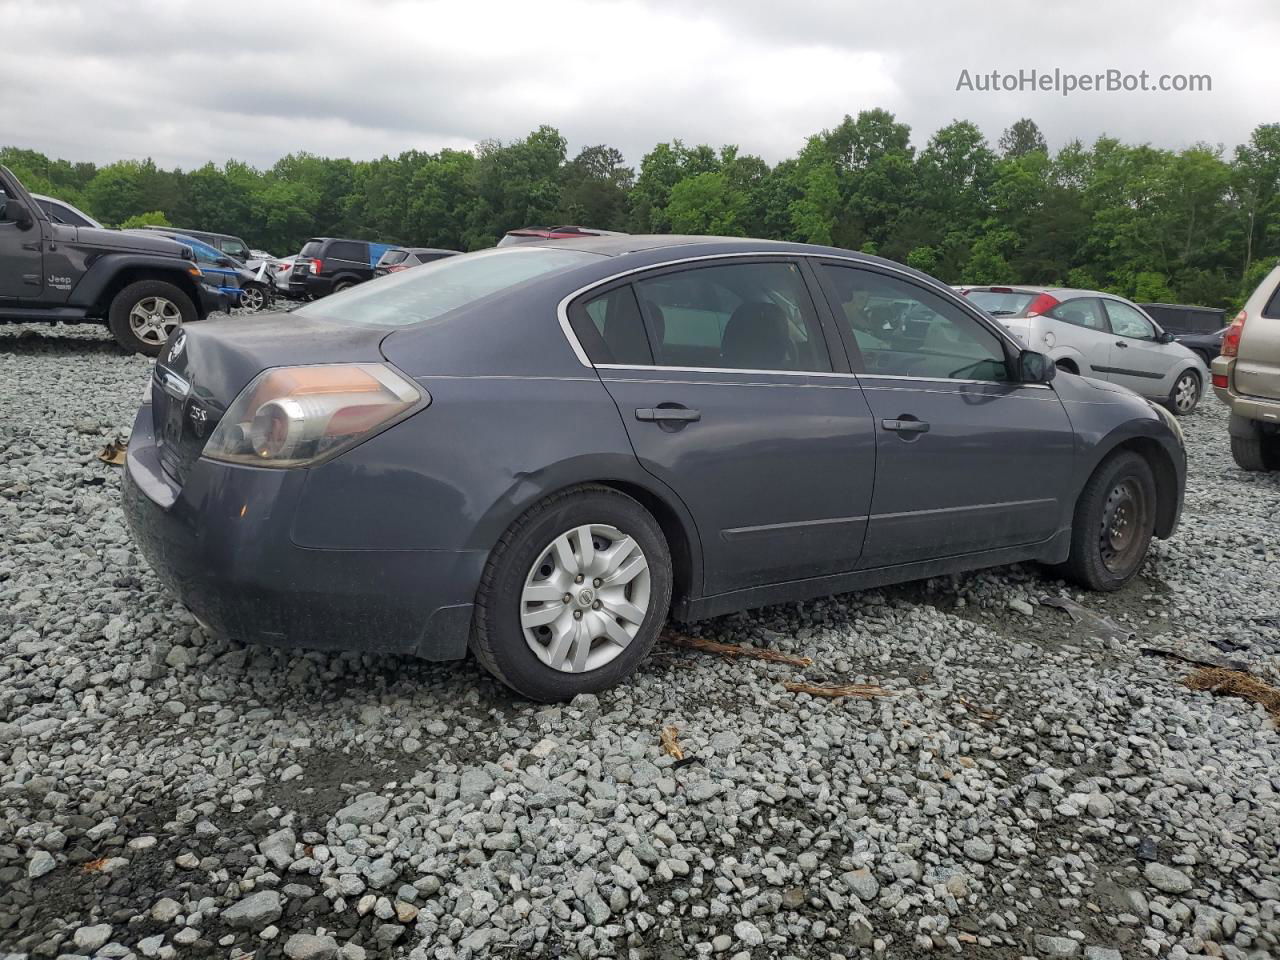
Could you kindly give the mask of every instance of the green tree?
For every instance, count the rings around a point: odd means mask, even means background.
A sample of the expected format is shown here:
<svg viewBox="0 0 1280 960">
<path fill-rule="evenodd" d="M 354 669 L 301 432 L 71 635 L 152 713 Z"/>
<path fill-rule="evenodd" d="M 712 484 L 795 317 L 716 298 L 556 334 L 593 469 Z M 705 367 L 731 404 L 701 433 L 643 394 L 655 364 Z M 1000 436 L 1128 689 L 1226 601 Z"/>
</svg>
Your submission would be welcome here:
<svg viewBox="0 0 1280 960">
<path fill-rule="evenodd" d="M 148 212 L 129 217 L 120 224 L 120 229 L 130 229 L 150 226 L 171 227 L 172 225 L 166 216 L 162 211 L 148 211 Z"/>
</svg>

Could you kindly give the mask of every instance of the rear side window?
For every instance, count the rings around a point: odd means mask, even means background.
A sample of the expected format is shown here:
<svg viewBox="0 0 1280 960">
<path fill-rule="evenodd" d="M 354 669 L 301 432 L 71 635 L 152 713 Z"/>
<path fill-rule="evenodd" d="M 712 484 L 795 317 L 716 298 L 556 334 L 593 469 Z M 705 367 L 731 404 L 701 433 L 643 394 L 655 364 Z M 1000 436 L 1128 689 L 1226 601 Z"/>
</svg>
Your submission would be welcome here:
<svg viewBox="0 0 1280 960">
<path fill-rule="evenodd" d="M 1266 305 L 1262 311 L 1262 316 L 1269 319 L 1280 318 L 1280 283 L 1272 293 Z"/>
<path fill-rule="evenodd" d="M 1050 318 L 1099 332 L 1107 332 L 1107 322 L 1099 302 L 1093 298 L 1077 298 L 1060 303 L 1047 313 Z"/>
<path fill-rule="evenodd" d="M 652 342 L 655 363 L 660 366 L 757 370 L 831 371 L 831 363 L 808 289 L 797 265 L 789 262 L 754 262 L 700 267 L 638 280 L 634 283 L 637 301 Z"/>
<path fill-rule="evenodd" d="M 653 359 L 641 312 L 632 287 L 625 285 L 593 298 L 574 310 L 574 330 L 592 362 L 642 366 L 652 365 Z"/>
<path fill-rule="evenodd" d="M 426 322 L 531 280 L 599 261 L 598 255 L 578 251 L 543 247 L 523 250 L 491 250 L 464 256 L 448 257 L 420 267 L 391 274 L 373 284 L 363 284 L 299 308 L 294 313 L 338 322 L 363 325 L 399 327 Z"/>
<path fill-rule="evenodd" d="M 367 244 L 349 241 L 333 241 L 329 245 L 325 255 L 326 259 L 342 260 L 351 262 L 368 264 L 369 256 Z"/>
<path fill-rule="evenodd" d="M 313 240 L 309 240 L 302 248 L 298 256 L 302 258 L 313 258 L 318 257 L 323 246 L 322 241 Z"/>
<path fill-rule="evenodd" d="M 387 250 L 381 257 L 379 261 L 379 266 L 388 266 L 403 263 L 409 256 L 408 252 L 404 250 Z"/>
<path fill-rule="evenodd" d="M 228 255 L 241 260 L 248 258 L 250 252 L 246 244 L 242 241 L 236 238 L 223 238 L 218 245 Z"/>
</svg>

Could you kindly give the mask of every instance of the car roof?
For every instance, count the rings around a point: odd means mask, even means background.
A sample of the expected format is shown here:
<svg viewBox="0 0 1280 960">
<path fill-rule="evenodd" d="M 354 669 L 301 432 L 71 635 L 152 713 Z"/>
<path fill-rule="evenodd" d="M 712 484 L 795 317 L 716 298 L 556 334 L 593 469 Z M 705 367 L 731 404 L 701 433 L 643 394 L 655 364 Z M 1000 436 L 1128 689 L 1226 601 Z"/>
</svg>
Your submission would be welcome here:
<svg viewBox="0 0 1280 960">
<path fill-rule="evenodd" d="M 444 248 L 416 247 L 399 247 L 391 249 L 402 249 L 412 253 L 428 253 L 457 254 L 461 251 Z"/>
</svg>

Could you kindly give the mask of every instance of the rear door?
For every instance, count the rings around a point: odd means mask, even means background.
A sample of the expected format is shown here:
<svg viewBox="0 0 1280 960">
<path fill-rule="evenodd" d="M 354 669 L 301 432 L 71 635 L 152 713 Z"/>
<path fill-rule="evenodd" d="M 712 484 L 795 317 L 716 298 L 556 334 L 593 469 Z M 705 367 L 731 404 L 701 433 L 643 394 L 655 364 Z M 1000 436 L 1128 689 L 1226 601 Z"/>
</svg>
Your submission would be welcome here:
<svg viewBox="0 0 1280 960">
<path fill-rule="evenodd" d="M 1109 364 L 1108 379 L 1145 396 L 1162 396 L 1169 391 L 1162 383 L 1173 365 L 1173 359 L 1164 345 L 1157 342 L 1157 329 L 1152 321 L 1138 309 L 1124 302 L 1104 297 L 1102 301 L 1108 317 L 1113 335 Z"/>
<path fill-rule="evenodd" d="M 1246 304 L 1246 317 L 1232 374 L 1235 389 L 1243 395 L 1271 399 L 1280 399 L 1280 282 L 1280 267 L 1277 267 Z"/>
<path fill-rule="evenodd" d="M 1110 331 L 1108 321 L 1100 300 L 1093 297 L 1078 297 L 1062 301 L 1045 315 L 1057 322 L 1052 332 L 1058 342 L 1053 347 L 1070 347 L 1079 352 L 1089 369 L 1080 371 L 1088 375 L 1096 375 L 1109 378 L 1108 374 L 1103 373 L 1109 366 L 1114 337 Z M 1055 356 L 1060 355 L 1054 350 Z"/>
<path fill-rule="evenodd" d="M 1062 404 L 1050 386 L 1011 382 L 1002 338 L 982 320 L 951 299 L 899 274 L 833 261 L 820 266 L 825 289 L 874 418 L 877 466 L 868 529 L 860 566 L 868 568 L 891 566 L 1043 541 L 1056 533 L 1069 508 L 1074 436 Z M 926 329 L 922 338 L 881 322 L 880 305 L 903 304 Z"/>
<path fill-rule="evenodd" d="M 854 377 L 832 368 L 832 334 L 821 322 L 803 266 L 793 259 L 730 260 L 668 268 L 589 293 L 570 310 L 574 328 L 617 406 L 641 465 L 680 497 L 697 522 L 705 563 L 704 594 L 710 596 L 757 586 L 853 570 L 861 551 L 874 476 L 874 438 L 868 406 Z"/>
</svg>

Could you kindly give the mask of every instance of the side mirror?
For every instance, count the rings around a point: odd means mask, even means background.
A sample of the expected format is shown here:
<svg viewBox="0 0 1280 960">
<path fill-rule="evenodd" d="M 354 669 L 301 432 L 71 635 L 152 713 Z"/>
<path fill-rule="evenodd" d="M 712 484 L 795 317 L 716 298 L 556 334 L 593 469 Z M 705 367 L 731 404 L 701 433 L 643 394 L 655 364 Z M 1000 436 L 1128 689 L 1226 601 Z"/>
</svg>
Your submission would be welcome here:
<svg viewBox="0 0 1280 960">
<path fill-rule="evenodd" d="M 215 262 L 217 266 L 225 268 L 231 268 L 236 266 L 230 258 L 224 256 L 217 259 Z"/>
<path fill-rule="evenodd" d="M 1174 334 L 1167 331 L 1162 331 L 1157 338 L 1157 342 L 1161 344 L 1167 344 L 1175 342 L 1176 338 Z"/>
<path fill-rule="evenodd" d="M 33 221 L 29 210 L 21 200 L 11 197 L 4 206 L 4 220 L 14 222 L 19 228 L 24 230 L 32 226 Z"/>
<path fill-rule="evenodd" d="M 1035 351 L 1022 350 L 1018 358 L 1018 376 L 1019 382 L 1033 384 L 1047 384 L 1055 378 L 1057 371 L 1054 361 L 1046 355 Z"/>
</svg>

